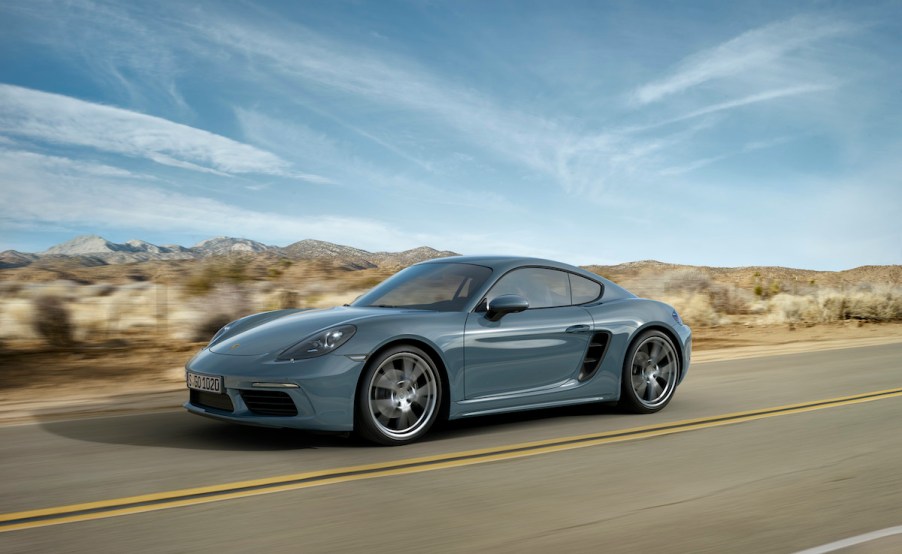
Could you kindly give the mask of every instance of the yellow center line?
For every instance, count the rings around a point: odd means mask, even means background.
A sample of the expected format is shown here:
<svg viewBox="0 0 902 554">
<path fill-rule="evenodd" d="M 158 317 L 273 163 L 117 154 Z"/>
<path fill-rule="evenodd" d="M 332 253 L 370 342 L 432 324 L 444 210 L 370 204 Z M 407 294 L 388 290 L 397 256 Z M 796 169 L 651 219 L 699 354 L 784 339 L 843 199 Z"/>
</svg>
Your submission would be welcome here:
<svg viewBox="0 0 902 554">
<path fill-rule="evenodd" d="M 902 387 L 848 396 L 782 406 L 596 433 L 536 441 L 371 464 L 337 468 L 135 496 L 26 511 L 0 514 L 0 533 L 80 521 L 85 521 L 234 499 L 374 478 L 430 471 L 519 458 L 619 442 L 636 440 L 728 425 L 786 415 L 808 412 L 902 396 Z"/>
</svg>

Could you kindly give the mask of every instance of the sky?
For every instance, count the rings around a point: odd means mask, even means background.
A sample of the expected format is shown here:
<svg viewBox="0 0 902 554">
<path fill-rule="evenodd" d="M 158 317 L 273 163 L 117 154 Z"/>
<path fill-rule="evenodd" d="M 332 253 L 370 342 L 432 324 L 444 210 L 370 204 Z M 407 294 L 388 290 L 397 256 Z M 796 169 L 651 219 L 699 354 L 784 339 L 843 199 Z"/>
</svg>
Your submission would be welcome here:
<svg viewBox="0 0 902 554">
<path fill-rule="evenodd" d="M 397 251 L 424 245 L 466 254 L 507 254 L 546 257 L 576 264 L 609 264 L 648 259 L 674 263 L 717 266 L 775 265 L 824 270 L 902 263 L 902 1 L 796 2 L 459 1 L 135 2 L 4 0 L 0 5 L 0 249 L 37 252 L 81 234 L 98 234 L 116 243 L 131 239 L 188 246 L 214 236 L 244 237 L 280 247 L 310 237 L 374 251 Z"/>
</svg>

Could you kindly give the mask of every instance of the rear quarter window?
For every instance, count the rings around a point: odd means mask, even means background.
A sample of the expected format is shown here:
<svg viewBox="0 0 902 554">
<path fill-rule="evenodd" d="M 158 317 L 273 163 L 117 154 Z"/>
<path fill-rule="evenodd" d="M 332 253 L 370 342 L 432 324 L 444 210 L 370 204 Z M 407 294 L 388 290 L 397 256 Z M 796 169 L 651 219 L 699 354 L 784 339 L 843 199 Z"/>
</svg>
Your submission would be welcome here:
<svg viewBox="0 0 902 554">
<path fill-rule="evenodd" d="M 595 282 L 577 275 L 569 274 L 572 297 L 572 304 L 583 304 L 598 299 L 601 294 L 601 285 Z"/>
</svg>

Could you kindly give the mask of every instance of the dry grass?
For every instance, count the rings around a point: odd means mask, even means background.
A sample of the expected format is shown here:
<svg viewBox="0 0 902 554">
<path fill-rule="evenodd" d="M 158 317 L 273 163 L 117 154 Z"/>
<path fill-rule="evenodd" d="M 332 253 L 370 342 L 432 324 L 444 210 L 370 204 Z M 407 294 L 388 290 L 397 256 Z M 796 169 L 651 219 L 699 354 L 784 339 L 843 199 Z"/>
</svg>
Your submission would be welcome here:
<svg viewBox="0 0 902 554">
<path fill-rule="evenodd" d="M 398 268 L 351 270 L 340 265 L 310 260 L 293 261 L 261 256 L 254 257 L 90 267 L 70 263 L 0 271 L 0 400 L 24 388 L 51 386 L 75 390 L 90 380 L 103 388 L 115 383 L 142 384 L 150 389 L 165 382 L 178 385 L 178 370 L 224 323 L 252 312 L 286 308 L 319 308 L 345 304 L 395 272 Z M 870 325 L 871 322 L 902 322 L 902 272 L 898 266 L 861 268 L 847 272 L 830 273 L 772 268 L 729 269 L 675 266 L 648 261 L 618 266 L 590 268 L 642 296 L 666 301 L 675 307 L 693 329 L 696 350 L 744 347 L 754 344 L 771 345 L 775 341 L 820 340 L 824 337 L 883 334 L 902 336 L 902 325 Z"/>
<path fill-rule="evenodd" d="M 222 324 L 252 312 L 284 308 L 319 308 L 346 304 L 394 272 L 397 268 L 352 270 L 333 263 L 310 260 L 295 261 L 265 256 L 208 259 L 204 261 L 153 262 L 115 266 L 83 267 L 67 264 L 0 271 L 0 339 L 9 347 L 20 341 L 42 340 L 57 347 L 68 343 L 99 344 L 148 338 L 185 343 L 207 340 Z M 671 303 L 692 327 L 782 325 L 801 326 L 848 321 L 884 322 L 902 321 L 902 272 L 898 266 L 860 268 L 844 272 L 817 272 L 779 268 L 746 268 L 734 269 L 676 266 L 654 262 L 640 262 L 616 266 L 591 268 L 642 296 Z"/>
</svg>

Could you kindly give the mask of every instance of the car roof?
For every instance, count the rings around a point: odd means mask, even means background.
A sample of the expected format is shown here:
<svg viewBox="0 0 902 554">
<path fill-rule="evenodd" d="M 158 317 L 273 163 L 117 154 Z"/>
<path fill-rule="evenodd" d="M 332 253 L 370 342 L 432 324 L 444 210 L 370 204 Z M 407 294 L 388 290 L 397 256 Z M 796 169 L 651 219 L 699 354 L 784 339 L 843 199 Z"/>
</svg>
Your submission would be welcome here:
<svg viewBox="0 0 902 554">
<path fill-rule="evenodd" d="M 551 260 L 541 258 L 493 255 L 484 255 L 480 256 L 458 256 L 438 258 L 421 262 L 421 264 L 446 263 L 462 263 L 485 266 L 490 268 L 494 271 L 502 274 L 519 267 L 528 266 L 533 266 L 553 268 L 568 271 L 602 283 L 605 287 L 605 298 L 609 299 L 614 298 L 635 297 L 635 295 L 604 277 L 575 266 Z"/>
<path fill-rule="evenodd" d="M 481 256 L 457 256 L 433 259 L 421 263 L 465 263 L 484 266 L 503 271 L 517 267 L 524 266 L 537 266 L 550 267 L 582 272 L 579 268 L 559 262 L 540 258 L 509 256 L 489 256 L 485 255 Z"/>
</svg>

